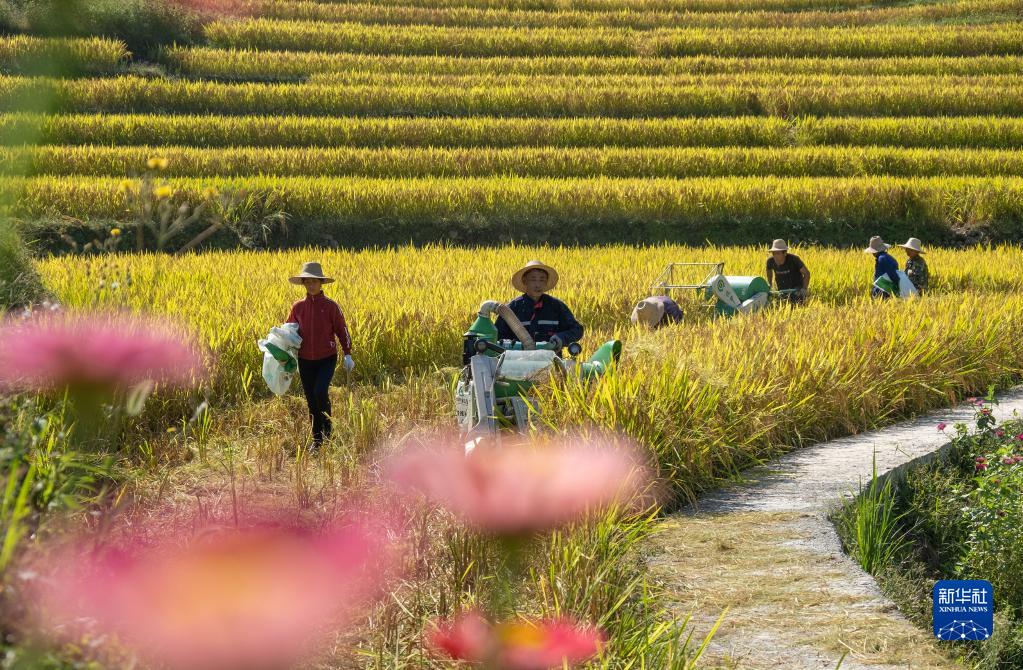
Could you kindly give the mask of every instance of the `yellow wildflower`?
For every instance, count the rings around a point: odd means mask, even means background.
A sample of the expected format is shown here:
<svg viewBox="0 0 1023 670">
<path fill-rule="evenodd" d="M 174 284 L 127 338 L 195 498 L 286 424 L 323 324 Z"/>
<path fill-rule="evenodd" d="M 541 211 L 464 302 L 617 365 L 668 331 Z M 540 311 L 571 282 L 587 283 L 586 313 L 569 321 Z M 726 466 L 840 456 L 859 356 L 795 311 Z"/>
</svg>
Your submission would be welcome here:
<svg viewBox="0 0 1023 670">
<path fill-rule="evenodd" d="M 163 170 L 167 168 L 169 164 L 168 158 L 160 157 L 150 157 L 147 162 L 147 167 L 152 170 Z"/>
<path fill-rule="evenodd" d="M 162 199 L 170 197 L 173 193 L 173 188 L 167 185 L 166 185 L 155 188 L 153 192 L 154 197 L 158 199 Z"/>
</svg>

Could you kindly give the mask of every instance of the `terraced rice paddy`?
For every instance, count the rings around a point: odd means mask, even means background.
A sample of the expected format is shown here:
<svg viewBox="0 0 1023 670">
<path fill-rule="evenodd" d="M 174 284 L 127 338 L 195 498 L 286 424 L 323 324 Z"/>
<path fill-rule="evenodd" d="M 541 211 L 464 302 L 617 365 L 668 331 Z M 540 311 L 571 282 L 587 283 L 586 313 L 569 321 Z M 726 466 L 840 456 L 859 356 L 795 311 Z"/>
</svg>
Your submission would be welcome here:
<svg viewBox="0 0 1023 670">
<path fill-rule="evenodd" d="M 249 196 L 284 204 L 290 226 L 272 244 L 295 245 L 357 231 L 348 241 L 361 244 L 454 239 L 463 242 L 546 239 L 553 225 L 563 226 L 565 242 L 654 241 L 752 243 L 777 235 L 843 245 L 877 232 L 924 235 L 929 243 L 1015 239 L 1023 231 L 1017 150 L 1023 143 L 1023 45 L 1020 0 L 975 0 L 878 6 L 858 1 L 655 0 L 336 2 L 246 0 L 206 26 L 206 45 L 166 48 L 160 58 L 168 77 L 133 74 L 124 48 L 113 40 L 0 39 L 0 124 L 5 186 L 16 215 L 108 220 L 123 217 L 119 181 L 140 176 L 149 157 L 166 157 L 177 199 L 193 198 L 206 186 L 245 190 Z M 52 77 L 34 65 L 58 57 L 71 77 Z"/>
</svg>

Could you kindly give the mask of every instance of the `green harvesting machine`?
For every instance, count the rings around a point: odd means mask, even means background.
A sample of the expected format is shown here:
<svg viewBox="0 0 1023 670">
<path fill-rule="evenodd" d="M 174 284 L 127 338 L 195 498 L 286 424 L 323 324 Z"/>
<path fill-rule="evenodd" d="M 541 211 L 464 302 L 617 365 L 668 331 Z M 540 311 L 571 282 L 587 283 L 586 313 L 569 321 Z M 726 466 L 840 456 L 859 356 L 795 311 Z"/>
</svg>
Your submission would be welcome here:
<svg viewBox="0 0 1023 670">
<path fill-rule="evenodd" d="M 481 305 L 475 320 L 464 335 L 463 366 L 455 391 L 456 418 L 465 440 L 466 452 L 470 451 L 485 439 L 499 440 L 502 426 L 522 433 L 528 429 L 530 413 L 535 411 L 534 390 L 541 385 L 550 384 L 574 375 L 586 380 L 601 376 L 621 357 L 622 343 L 617 340 L 606 341 L 585 361 L 579 362 L 575 359 L 581 352 L 581 346 L 574 342 L 566 347 L 570 358 L 563 359 L 551 343 L 534 341 L 508 306 L 494 301 L 486 301 Z M 499 340 L 497 328 L 491 317 L 495 314 L 504 318 L 516 336 L 517 340 Z"/>
<path fill-rule="evenodd" d="M 724 275 L 724 262 L 716 263 L 669 263 L 650 287 L 654 295 L 667 295 L 673 290 L 692 290 L 717 314 L 723 316 L 751 313 L 766 308 L 775 300 L 786 298 L 795 291 L 790 290 L 772 291 L 766 280 L 759 276 Z"/>
</svg>

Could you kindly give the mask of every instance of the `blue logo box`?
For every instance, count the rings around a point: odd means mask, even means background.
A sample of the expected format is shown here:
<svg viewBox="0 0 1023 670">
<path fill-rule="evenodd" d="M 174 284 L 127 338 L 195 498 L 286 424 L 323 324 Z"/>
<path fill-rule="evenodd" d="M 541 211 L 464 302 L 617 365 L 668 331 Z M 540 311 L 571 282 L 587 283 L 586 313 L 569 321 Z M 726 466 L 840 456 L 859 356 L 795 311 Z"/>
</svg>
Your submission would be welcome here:
<svg viewBox="0 0 1023 670">
<path fill-rule="evenodd" d="M 933 633 L 938 639 L 952 641 L 985 640 L 992 636 L 994 628 L 994 597 L 992 584 L 985 580 L 943 580 L 937 582 L 933 589 Z"/>
</svg>

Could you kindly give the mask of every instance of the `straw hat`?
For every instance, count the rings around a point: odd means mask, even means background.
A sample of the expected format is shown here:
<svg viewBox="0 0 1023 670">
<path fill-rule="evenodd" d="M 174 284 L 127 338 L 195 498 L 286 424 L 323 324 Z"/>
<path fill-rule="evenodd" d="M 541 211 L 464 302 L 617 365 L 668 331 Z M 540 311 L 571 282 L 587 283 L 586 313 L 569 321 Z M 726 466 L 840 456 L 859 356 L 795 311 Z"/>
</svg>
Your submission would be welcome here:
<svg viewBox="0 0 1023 670">
<path fill-rule="evenodd" d="M 788 251 L 788 247 L 786 241 L 782 239 L 776 239 L 772 242 L 772 246 L 769 250 L 770 252 L 781 251 Z"/>
<path fill-rule="evenodd" d="M 523 276 L 531 270 L 536 269 L 544 270 L 547 273 L 548 281 L 544 291 L 552 290 L 557 284 L 559 278 L 556 270 L 538 260 L 530 260 L 521 268 L 515 272 L 511 280 L 513 287 L 524 293 L 526 292 L 526 287 L 523 281 Z"/>
<path fill-rule="evenodd" d="M 907 242 L 898 246 L 908 249 L 914 250 L 919 253 L 924 253 L 922 249 L 921 241 L 917 238 L 910 237 Z"/>
<path fill-rule="evenodd" d="M 868 247 L 864 251 L 872 254 L 886 251 L 891 245 L 884 243 L 880 236 L 873 236 L 870 240 Z"/>
<path fill-rule="evenodd" d="M 324 276 L 321 266 L 319 262 L 305 262 L 300 272 L 296 275 L 289 278 L 289 282 L 296 284 L 302 284 L 302 279 L 305 278 L 319 279 L 323 284 L 335 282 L 333 278 Z"/>
<path fill-rule="evenodd" d="M 652 329 L 657 327 L 663 317 L 665 310 L 664 304 L 661 301 L 646 299 L 640 301 L 636 304 L 631 316 L 631 320 L 633 324 L 642 324 Z"/>
</svg>

